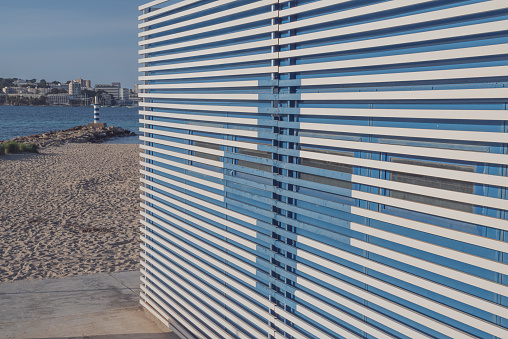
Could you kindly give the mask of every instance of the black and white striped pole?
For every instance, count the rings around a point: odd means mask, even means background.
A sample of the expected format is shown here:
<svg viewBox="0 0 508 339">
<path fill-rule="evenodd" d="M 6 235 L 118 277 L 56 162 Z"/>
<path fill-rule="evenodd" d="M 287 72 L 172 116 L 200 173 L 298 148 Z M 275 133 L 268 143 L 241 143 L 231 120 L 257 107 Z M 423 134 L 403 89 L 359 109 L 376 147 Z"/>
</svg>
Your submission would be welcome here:
<svg viewBox="0 0 508 339">
<path fill-rule="evenodd" d="M 99 109 L 100 105 L 99 104 L 99 100 L 98 96 L 95 96 L 95 103 L 93 104 L 94 112 L 94 117 L 93 122 L 95 123 L 99 123 Z"/>
<path fill-rule="evenodd" d="M 88 123 L 88 128 L 93 128 L 97 129 L 104 128 L 106 127 L 106 123 L 99 123 L 99 110 L 100 106 L 99 102 L 99 98 L 97 95 L 95 98 L 95 103 L 91 105 L 93 105 L 94 115 L 93 119 L 93 123 Z"/>
</svg>

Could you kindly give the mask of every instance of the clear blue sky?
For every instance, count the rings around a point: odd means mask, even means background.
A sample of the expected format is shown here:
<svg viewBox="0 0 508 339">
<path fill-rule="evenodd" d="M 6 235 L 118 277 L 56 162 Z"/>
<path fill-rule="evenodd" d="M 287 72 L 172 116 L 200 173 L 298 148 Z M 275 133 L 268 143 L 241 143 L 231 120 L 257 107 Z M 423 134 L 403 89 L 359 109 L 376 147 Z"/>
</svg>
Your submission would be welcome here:
<svg viewBox="0 0 508 339">
<path fill-rule="evenodd" d="M 92 84 L 102 83 L 121 82 L 122 87 L 132 88 L 137 81 L 138 22 L 137 17 L 139 13 L 136 8 L 141 4 L 148 2 L 143 0 L 89 0 L 85 1 L 67 0 L 0 0 L 0 77 L 7 78 L 13 77 L 52 81 L 65 81 L 80 78 L 92 80 Z"/>
</svg>

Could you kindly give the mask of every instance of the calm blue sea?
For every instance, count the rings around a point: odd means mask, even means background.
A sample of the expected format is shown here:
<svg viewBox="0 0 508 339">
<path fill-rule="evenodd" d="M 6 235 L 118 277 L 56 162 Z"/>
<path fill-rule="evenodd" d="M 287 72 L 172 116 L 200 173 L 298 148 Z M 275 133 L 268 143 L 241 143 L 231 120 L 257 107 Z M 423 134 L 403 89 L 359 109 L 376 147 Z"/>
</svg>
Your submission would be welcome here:
<svg viewBox="0 0 508 339">
<path fill-rule="evenodd" d="M 24 136 L 41 133 L 66 129 L 80 125 L 85 125 L 90 122 L 93 122 L 93 107 L 67 107 L 45 106 L 0 106 L 0 141 L 4 140 L 8 140 L 18 136 Z M 138 135 L 138 108 L 114 107 L 100 107 L 100 122 L 106 122 L 108 126 L 112 125 L 124 128 L 134 132 Z"/>
</svg>

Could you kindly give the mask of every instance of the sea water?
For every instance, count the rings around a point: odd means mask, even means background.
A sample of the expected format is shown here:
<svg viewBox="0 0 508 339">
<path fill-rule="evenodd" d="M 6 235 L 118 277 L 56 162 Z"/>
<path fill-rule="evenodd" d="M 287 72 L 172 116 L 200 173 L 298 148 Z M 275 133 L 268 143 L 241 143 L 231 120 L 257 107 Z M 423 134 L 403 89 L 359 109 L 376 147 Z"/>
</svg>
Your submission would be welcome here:
<svg viewBox="0 0 508 339">
<path fill-rule="evenodd" d="M 20 136 L 26 136 L 36 134 L 41 134 L 46 132 L 62 130 L 93 122 L 93 107 L 72 107 L 50 106 L 0 106 L 0 141 L 7 140 Z M 100 107 L 100 122 L 104 122 L 109 126 L 121 127 L 139 134 L 139 122 L 138 107 L 131 108 L 123 107 Z"/>
</svg>

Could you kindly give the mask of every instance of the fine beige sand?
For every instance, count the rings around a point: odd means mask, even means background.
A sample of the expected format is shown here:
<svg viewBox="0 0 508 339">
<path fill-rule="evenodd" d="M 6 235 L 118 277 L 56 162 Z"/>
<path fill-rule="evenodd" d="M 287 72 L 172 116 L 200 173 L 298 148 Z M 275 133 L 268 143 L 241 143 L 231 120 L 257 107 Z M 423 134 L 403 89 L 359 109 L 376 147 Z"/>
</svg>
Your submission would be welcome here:
<svg viewBox="0 0 508 339">
<path fill-rule="evenodd" d="M 139 188 L 139 146 L 135 144 L 67 144 L 62 146 L 43 148 L 39 154 L 19 154 L 0 156 L 0 282 L 27 279 L 68 276 L 102 272 L 118 272 L 139 269 Z"/>
</svg>

